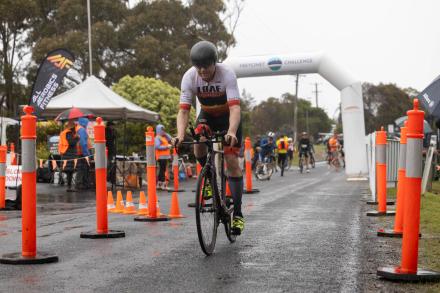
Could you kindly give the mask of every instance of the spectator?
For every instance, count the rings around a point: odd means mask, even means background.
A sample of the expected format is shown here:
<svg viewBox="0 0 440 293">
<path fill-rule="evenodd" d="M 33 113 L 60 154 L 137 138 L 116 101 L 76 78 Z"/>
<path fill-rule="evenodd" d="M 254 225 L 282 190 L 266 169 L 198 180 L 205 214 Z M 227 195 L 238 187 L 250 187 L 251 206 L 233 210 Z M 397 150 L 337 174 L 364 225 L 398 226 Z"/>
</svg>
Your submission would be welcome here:
<svg viewBox="0 0 440 293">
<path fill-rule="evenodd" d="M 163 125 L 159 124 L 156 128 L 155 146 L 156 154 L 156 158 L 159 164 L 159 172 L 157 185 L 157 189 L 163 190 L 167 189 L 165 178 L 165 174 L 167 167 L 168 161 L 171 159 L 170 150 L 172 148 L 171 141 L 171 136 L 165 132 Z"/>
<path fill-rule="evenodd" d="M 83 159 L 78 160 L 78 170 L 77 183 L 78 189 L 82 189 L 84 190 L 90 188 L 89 175 L 89 145 L 90 147 L 89 139 L 87 131 L 87 126 L 89 122 L 88 118 L 83 117 L 78 119 L 78 125 L 77 132 L 79 137 L 78 154 Z"/>
<path fill-rule="evenodd" d="M 74 167 L 74 159 L 77 158 L 77 146 L 79 139 L 75 128 L 75 124 L 73 120 L 69 120 L 66 124 L 65 128 L 60 134 L 58 149 L 60 154 L 63 161 L 61 168 L 63 172 L 67 174 L 67 192 L 71 192 L 76 191 L 72 187 L 72 182 L 75 165 Z"/>
</svg>

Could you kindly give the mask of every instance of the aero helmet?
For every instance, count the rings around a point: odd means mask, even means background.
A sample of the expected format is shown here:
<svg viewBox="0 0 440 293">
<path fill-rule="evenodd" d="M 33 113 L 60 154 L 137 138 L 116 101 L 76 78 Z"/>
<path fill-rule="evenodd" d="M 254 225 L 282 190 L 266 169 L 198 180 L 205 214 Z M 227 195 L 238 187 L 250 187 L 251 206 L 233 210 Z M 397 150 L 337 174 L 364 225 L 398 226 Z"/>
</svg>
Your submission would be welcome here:
<svg viewBox="0 0 440 293">
<path fill-rule="evenodd" d="M 190 55 L 191 61 L 194 66 L 199 67 L 206 67 L 210 65 L 214 64 L 217 62 L 218 56 L 217 50 L 214 44 L 208 41 L 199 41 L 191 48 Z"/>
</svg>

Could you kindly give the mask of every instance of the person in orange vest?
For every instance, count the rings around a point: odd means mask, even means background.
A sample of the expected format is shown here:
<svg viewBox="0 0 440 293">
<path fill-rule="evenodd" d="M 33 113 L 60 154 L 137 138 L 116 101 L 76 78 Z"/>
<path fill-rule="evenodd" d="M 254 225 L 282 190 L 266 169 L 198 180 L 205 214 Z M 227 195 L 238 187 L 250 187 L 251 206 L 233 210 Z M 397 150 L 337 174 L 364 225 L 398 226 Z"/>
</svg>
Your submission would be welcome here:
<svg viewBox="0 0 440 293">
<path fill-rule="evenodd" d="M 72 187 L 72 181 L 73 175 L 75 168 L 74 163 L 74 159 L 77 158 L 77 145 L 79 140 L 79 136 L 77 134 L 74 121 L 69 119 L 66 124 L 65 128 L 60 134 L 58 149 L 60 154 L 63 161 L 61 165 L 62 170 L 67 176 L 67 192 L 71 192 L 76 191 Z"/>
<path fill-rule="evenodd" d="M 171 141 L 171 136 L 165 132 L 163 124 L 159 124 L 156 128 L 155 146 L 156 154 L 156 159 L 159 165 L 159 172 L 157 184 L 157 189 L 163 190 L 167 188 L 165 181 L 165 174 L 168 162 L 171 158 L 170 148 L 172 148 Z"/>
<path fill-rule="evenodd" d="M 276 143 L 278 151 L 278 163 L 281 169 L 281 176 L 283 176 L 285 167 L 288 149 L 288 145 L 289 147 L 287 136 L 283 135 L 281 135 L 279 139 L 278 139 Z"/>
</svg>

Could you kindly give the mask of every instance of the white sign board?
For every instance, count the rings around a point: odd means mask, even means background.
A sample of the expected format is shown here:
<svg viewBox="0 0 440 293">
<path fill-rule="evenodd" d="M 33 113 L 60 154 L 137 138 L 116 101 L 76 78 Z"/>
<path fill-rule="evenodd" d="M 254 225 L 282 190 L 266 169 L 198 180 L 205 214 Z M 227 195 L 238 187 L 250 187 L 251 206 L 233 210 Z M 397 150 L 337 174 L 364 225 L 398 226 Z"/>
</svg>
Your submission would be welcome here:
<svg viewBox="0 0 440 293">
<path fill-rule="evenodd" d="M 22 185 L 22 177 L 21 166 L 13 165 L 9 165 L 11 166 L 7 166 L 6 173 L 6 181 L 5 183 L 6 187 L 12 187 L 14 188 L 18 186 Z"/>
</svg>

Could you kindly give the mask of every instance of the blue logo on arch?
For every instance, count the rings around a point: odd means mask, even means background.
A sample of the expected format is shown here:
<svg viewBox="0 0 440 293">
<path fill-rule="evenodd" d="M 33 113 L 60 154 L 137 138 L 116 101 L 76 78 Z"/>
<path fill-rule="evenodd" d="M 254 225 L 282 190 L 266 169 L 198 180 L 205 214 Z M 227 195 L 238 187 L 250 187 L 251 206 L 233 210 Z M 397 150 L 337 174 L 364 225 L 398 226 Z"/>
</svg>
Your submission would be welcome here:
<svg viewBox="0 0 440 293">
<path fill-rule="evenodd" d="M 269 59 L 268 64 L 269 68 L 273 71 L 278 71 L 282 66 L 282 60 L 280 58 L 276 57 Z"/>
</svg>

